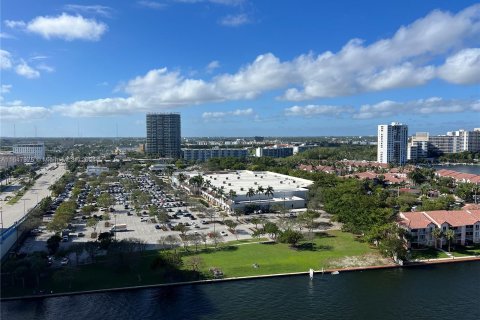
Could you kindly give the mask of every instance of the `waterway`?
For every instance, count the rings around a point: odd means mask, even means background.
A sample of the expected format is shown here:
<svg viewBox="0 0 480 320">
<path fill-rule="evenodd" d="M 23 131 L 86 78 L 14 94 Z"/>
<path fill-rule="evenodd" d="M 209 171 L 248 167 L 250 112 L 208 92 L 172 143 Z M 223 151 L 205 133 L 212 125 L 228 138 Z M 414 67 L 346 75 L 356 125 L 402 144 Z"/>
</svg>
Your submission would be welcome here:
<svg viewBox="0 0 480 320">
<path fill-rule="evenodd" d="M 476 164 L 477 165 L 462 165 L 458 164 L 460 165 L 435 165 L 434 168 L 438 170 L 443 169 L 456 171 L 466 173 L 472 174 L 476 174 L 480 175 L 480 165 Z"/>
<path fill-rule="evenodd" d="M 339 275 L 316 274 L 311 281 L 307 275 L 227 282 L 204 285 L 192 285 L 176 287 L 49 298 L 38 300 L 1 302 L 1 319 L 9 320 L 22 319 L 89 319 L 206 319 L 210 320 L 219 319 L 323 319 L 448 319 L 480 319 L 480 262 L 470 262 L 409 268 L 340 273 Z"/>
</svg>

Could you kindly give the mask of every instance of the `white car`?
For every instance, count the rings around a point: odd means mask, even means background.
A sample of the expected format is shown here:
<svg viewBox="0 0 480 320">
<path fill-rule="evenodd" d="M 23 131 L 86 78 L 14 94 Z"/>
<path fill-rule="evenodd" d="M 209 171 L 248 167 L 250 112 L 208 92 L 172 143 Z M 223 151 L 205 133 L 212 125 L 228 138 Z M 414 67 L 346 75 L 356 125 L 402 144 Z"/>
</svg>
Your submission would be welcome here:
<svg viewBox="0 0 480 320">
<path fill-rule="evenodd" d="M 226 233 L 228 232 L 222 231 L 219 233 L 223 236 L 227 236 L 228 234 Z"/>
</svg>

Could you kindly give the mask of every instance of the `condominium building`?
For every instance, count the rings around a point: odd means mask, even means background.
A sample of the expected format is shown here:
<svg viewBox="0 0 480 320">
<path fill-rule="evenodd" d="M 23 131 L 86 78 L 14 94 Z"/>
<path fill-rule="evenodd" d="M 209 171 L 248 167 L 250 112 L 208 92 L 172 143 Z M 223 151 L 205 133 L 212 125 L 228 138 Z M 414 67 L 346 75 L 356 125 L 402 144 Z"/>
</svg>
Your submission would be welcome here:
<svg viewBox="0 0 480 320">
<path fill-rule="evenodd" d="M 377 163 L 389 163 L 402 164 L 406 163 L 407 159 L 408 130 L 408 126 L 400 123 L 394 122 L 388 125 L 378 125 Z"/>
<path fill-rule="evenodd" d="M 468 131 L 461 129 L 461 130 L 449 132 L 445 135 L 429 136 L 429 146 L 433 152 L 438 153 L 457 153 L 466 151 L 475 152 L 480 151 L 480 128 L 476 128 L 472 131 Z"/>
<path fill-rule="evenodd" d="M 428 156 L 429 134 L 426 132 L 417 132 L 416 135 L 411 137 L 408 144 L 407 153 L 407 159 L 412 161 L 416 161 L 427 158 Z"/>
<path fill-rule="evenodd" d="M 23 163 L 23 157 L 20 155 L 16 154 L 12 152 L 0 152 L 0 169 L 3 169 L 12 167 L 19 164 Z"/>
<path fill-rule="evenodd" d="M 441 210 L 439 211 L 409 212 L 404 212 L 400 213 L 400 225 L 408 231 L 410 235 L 410 244 L 416 246 L 441 246 L 447 243 L 445 237 L 435 238 L 432 233 L 434 229 L 439 228 L 443 234 L 448 230 L 453 230 L 455 234 L 452 243 L 463 245 L 475 243 L 480 243 L 480 210 L 463 210 L 451 211 Z"/>
<path fill-rule="evenodd" d="M 41 161 L 45 160 L 45 146 L 43 142 L 39 142 L 35 143 L 29 143 L 17 144 L 13 145 L 13 153 L 19 155 L 23 157 L 25 162 Z"/>
<path fill-rule="evenodd" d="M 181 121 L 179 113 L 150 113 L 146 115 L 146 127 L 147 135 L 145 152 L 150 155 L 154 155 L 159 157 L 172 158 L 180 158 L 181 154 Z"/>
<path fill-rule="evenodd" d="M 242 158 L 246 158 L 248 155 L 248 149 L 226 149 L 214 148 L 212 149 L 182 149 L 182 156 L 184 160 L 191 161 L 198 161 L 202 162 L 207 161 L 211 158 L 222 158 L 227 157 Z"/>
<path fill-rule="evenodd" d="M 292 147 L 272 146 L 274 147 L 266 147 L 264 148 L 260 147 L 256 149 L 255 156 L 258 157 L 264 157 L 281 158 L 291 156 L 293 155 L 294 148 Z"/>
</svg>

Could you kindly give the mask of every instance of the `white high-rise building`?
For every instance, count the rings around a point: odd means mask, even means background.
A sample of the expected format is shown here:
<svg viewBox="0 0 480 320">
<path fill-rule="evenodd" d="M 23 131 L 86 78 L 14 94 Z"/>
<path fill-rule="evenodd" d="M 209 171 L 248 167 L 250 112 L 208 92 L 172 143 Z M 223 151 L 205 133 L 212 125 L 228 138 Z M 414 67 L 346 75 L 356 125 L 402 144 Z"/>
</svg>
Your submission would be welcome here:
<svg viewBox="0 0 480 320">
<path fill-rule="evenodd" d="M 408 126 L 400 123 L 394 122 L 388 125 L 378 125 L 377 163 L 391 163 L 402 164 L 406 163 L 407 159 L 408 133 Z"/>
<path fill-rule="evenodd" d="M 417 132 L 416 135 L 411 137 L 408 144 L 407 155 L 407 159 L 413 161 L 418 161 L 424 159 L 428 157 L 429 134 L 428 132 Z"/>
</svg>

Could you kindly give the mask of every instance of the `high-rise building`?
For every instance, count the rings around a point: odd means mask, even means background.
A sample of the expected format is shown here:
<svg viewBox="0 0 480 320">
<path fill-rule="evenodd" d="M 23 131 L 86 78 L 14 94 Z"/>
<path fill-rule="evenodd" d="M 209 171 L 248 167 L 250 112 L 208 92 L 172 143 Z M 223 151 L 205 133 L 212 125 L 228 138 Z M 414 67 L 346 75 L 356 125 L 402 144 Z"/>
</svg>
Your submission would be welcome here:
<svg viewBox="0 0 480 320">
<path fill-rule="evenodd" d="M 429 146 L 433 152 L 437 153 L 456 153 L 465 151 L 476 152 L 480 151 L 480 128 L 476 128 L 472 131 L 461 130 L 450 132 L 445 135 L 429 136 Z"/>
<path fill-rule="evenodd" d="M 388 125 L 378 125 L 377 163 L 391 163 L 402 164 L 406 163 L 407 159 L 408 128 L 408 126 L 400 123 L 394 122 Z"/>
<path fill-rule="evenodd" d="M 412 161 L 416 161 L 427 158 L 428 156 L 429 135 L 428 132 L 417 132 L 416 135 L 411 137 L 408 144 L 407 155 L 407 159 Z"/>
<path fill-rule="evenodd" d="M 179 113 L 148 113 L 146 116 L 146 127 L 147 135 L 145 152 L 150 155 L 155 155 L 159 157 L 174 158 L 181 158 L 181 121 Z"/>
</svg>

